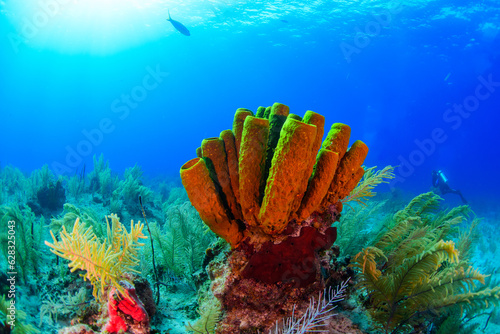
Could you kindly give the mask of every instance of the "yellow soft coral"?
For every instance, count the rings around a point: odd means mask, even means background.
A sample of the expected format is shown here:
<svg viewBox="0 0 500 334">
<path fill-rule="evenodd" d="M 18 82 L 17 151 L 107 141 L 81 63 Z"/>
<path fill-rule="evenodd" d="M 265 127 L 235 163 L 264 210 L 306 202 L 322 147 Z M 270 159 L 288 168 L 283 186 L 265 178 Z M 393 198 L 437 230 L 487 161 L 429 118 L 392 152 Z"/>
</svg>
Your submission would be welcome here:
<svg viewBox="0 0 500 334">
<path fill-rule="evenodd" d="M 84 224 L 80 224 L 79 218 L 76 219 L 72 232 L 68 233 L 63 225 L 59 242 L 51 232 L 54 243 L 45 242 L 46 245 L 52 248 L 51 250 L 54 254 L 71 261 L 68 265 L 72 272 L 79 269 L 87 272 L 81 276 L 90 281 L 94 288 L 93 292 L 94 298 L 101 299 L 105 286 L 111 285 L 117 289 L 121 294 L 126 295 L 124 288 L 119 283 L 124 272 L 128 271 L 140 273 L 132 268 L 139 264 L 137 257 L 139 247 L 145 245 L 137 241 L 147 238 L 143 235 L 142 230 L 144 225 L 139 222 L 135 224 L 131 222 L 130 233 L 125 229 L 116 215 L 110 215 L 111 221 L 111 227 L 106 216 L 107 226 L 107 239 L 100 241 L 92 231 L 92 227 L 86 228 Z"/>
</svg>

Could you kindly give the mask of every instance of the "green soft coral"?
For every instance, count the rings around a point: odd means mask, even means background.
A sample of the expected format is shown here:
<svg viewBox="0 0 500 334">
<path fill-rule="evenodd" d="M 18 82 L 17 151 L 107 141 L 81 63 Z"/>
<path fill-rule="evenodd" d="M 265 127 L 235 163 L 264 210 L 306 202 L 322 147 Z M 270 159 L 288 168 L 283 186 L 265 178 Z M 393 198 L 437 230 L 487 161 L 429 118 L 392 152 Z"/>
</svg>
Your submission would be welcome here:
<svg viewBox="0 0 500 334">
<path fill-rule="evenodd" d="M 26 283 L 38 273 L 40 268 L 41 258 L 40 248 L 43 232 L 42 226 L 44 221 L 42 216 L 38 221 L 34 214 L 28 206 L 21 208 L 17 205 L 5 206 L 0 207 L 0 225 L 5 227 L 0 234 L 1 247 L 6 263 L 9 257 L 8 250 L 8 240 L 7 227 L 9 221 L 14 221 L 15 239 L 15 250 L 16 268 L 20 274 L 22 281 Z"/>
<path fill-rule="evenodd" d="M 468 258 L 461 256 L 459 249 L 467 256 L 472 233 L 460 234 L 458 250 L 453 241 L 443 239 L 450 238 L 455 231 L 454 226 L 460 223 L 469 211 L 461 208 L 442 213 L 432 214 L 438 207 L 440 198 L 431 192 L 417 197 L 404 209 L 395 214 L 390 224 L 390 228 L 380 235 L 372 245 L 365 248 L 355 256 L 352 265 L 359 274 L 359 287 L 371 296 L 369 310 L 373 318 L 379 325 L 379 330 L 388 333 L 403 332 L 413 325 L 421 323 L 426 314 L 446 314 L 457 311 L 461 313 L 480 308 L 487 308 L 490 304 L 498 305 L 500 294 L 500 287 L 478 290 L 474 290 L 477 283 L 484 284 L 485 275 L 468 265 Z"/>
<path fill-rule="evenodd" d="M 152 239 L 153 237 L 157 265 L 165 270 L 167 270 L 179 277 L 191 278 L 192 276 L 201 266 L 207 250 L 215 239 L 215 235 L 204 225 L 195 209 L 188 201 L 181 205 L 173 204 L 166 204 L 162 207 L 165 213 L 165 222 L 162 227 L 156 223 L 150 223 Z M 143 260 L 141 264 L 147 272 L 154 269 L 152 267 L 152 255 L 151 248 L 148 244 L 143 250 Z"/>
<path fill-rule="evenodd" d="M 389 165 L 381 170 L 375 171 L 376 166 L 370 168 L 366 168 L 363 176 L 356 187 L 353 189 L 347 197 L 340 200 L 347 205 L 350 202 L 356 202 L 366 207 L 368 198 L 375 196 L 377 194 L 373 190 L 376 186 L 382 183 L 389 183 L 388 179 L 389 180 L 395 178 L 394 171 L 394 167 Z"/>
<path fill-rule="evenodd" d="M 9 165 L 8 165 L 0 170 L 0 182 L 1 188 L 0 195 L 2 199 L 1 203 L 6 202 L 4 203 L 13 202 L 22 203 L 26 201 L 27 194 L 26 193 L 26 189 L 29 189 L 30 185 L 29 181 L 26 177 L 19 169 Z"/>
<path fill-rule="evenodd" d="M 109 161 L 105 161 L 102 153 L 99 158 L 93 157 L 93 165 L 94 167 L 93 171 L 89 174 L 88 178 L 90 181 L 89 190 L 93 193 L 99 193 L 102 197 L 104 199 L 110 198 L 119 185 L 119 180 L 117 176 L 113 174 L 109 166 Z"/>
<path fill-rule="evenodd" d="M 153 202 L 154 193 L 147 187 L 143 185 L 142 177 L 143 173 L 140 167 L 136 165 L 135 167 L 125 169 L 124 180 L 120 181 L 117 189 L 113 191 L 112 197 L 116 200 L 118 199 L 122 200 L 124 205 L 130 214 L 140 214 L 140 208 L 137 204 L 137 200 L 139 196 L 142 198 L 143 203 Z"/>
<path fill-rule="evenodd" d="M 63 207 L 63 213 L 64 215 L 60 218 L 51 218 L 50 228 L 56 235 L 61 231 L 63 226 L 65 227 L 66 231 L 71 232 L 75 221 L 78 217 L 81 223 L 83 223 L 87 226 L 92 226 L 94 233 L 99 237 L 105 237 L 106 231 L 103 225 L 100 221 L 98 214 L 90 208 L 79 208 L 72 204 L 66 203 Z"/>
</svg>

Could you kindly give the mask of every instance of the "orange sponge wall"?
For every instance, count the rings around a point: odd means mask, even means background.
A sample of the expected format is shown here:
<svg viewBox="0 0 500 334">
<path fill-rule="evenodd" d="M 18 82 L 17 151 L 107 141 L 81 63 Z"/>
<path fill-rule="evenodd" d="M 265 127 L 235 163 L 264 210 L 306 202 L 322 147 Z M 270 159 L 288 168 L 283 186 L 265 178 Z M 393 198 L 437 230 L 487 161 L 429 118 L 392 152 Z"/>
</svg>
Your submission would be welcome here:
<svg viewBox="0 0 500 334">
<path fill-rule="evenodd" d="M 322 213 L 348 195 L 358 183 L 364 172 L 361 166 L 368 152 L 367 145 L 357 140 L 348 151 L 350 127 L 336 122 L 329 131 L 325 140 L 321 146 L 324 129 L 324 117 L 319 114 L 309 111 L 301 118 L 289 113 L 289 107 L 276 102 L 272 107 L 258 109 L 257 116 L 247 109 L 237 109 L 232 130 L 224 130 L 219 137 L 204 140 L 201 147 L 201 157 L 189 161 L 181 167 L 181 178 L 189 198 L 205 223 L 218 235 L 223 238 L 235 248 L 248 236 L 254 235 L 267 236 L 269 241 L 284 232 L 291 221 L 301 222 L 315 212 Z"/>
</svg>

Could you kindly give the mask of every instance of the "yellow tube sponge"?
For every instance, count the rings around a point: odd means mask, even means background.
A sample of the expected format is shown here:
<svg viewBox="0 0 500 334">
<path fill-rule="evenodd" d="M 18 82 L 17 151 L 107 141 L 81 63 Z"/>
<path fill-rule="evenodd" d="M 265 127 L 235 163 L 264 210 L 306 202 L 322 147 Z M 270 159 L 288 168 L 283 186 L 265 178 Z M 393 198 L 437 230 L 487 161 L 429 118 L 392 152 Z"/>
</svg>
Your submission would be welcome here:
<svg viewBox="0 0 500 334">
<path fill-rule="evenodd" d="M 227 164 L 232 190 L 237 202 L 239 207 L 240 200 L 239 191 L 239 184 L 238 161 L 238 155 L 236 151 L 235 140 L 234 133 L 230 130 L 225 130 L 220 133 L 220 138 L 224 141 L 224 145 L 227 159 Z M 240 214 L 241 217 L 241 208 L 239 208 Z"/>
<path fill-rule="evenodd" d="M 263 118 L 269 119 L 269 118 L 271 111 L 272 107 L 270 105 L 268 108 L 267 106 L 264 112 Z"/>
<path fill-rule="evenodd" d="M 260 187 L 264 187 L 269 174 L 270 169 L 275 150 L 279 140 L 282 127 L 286 120 L 289 116 L 289 107 L 280 103 L 274 103 L 272 107 L 270 107 L 270 112 L 268 116 L 269 122 L 269 137 L 267 145 L 266 159 L 263 177 L 263 182 Z M 263 193 L 263 189 L 261 189 L 261 193 Z"/>
<path fill-rule="evenodd" d="M 350 191 L 354 188 L 361 178 L 363 174 L 361 173 L 359 169 L 367 155 L 368 151 L 368 147 L 363 142 L 358 140 L 354 143 L 344 156 L 340 162 L 333 180 L 328 191 L 328 193 L 324 200 L 322 205 L 325 207 L 338 201 L 348 195 Z M 351 189 L 349 190 L 352 184 L 353 179 L 359 178 Z"/>
<path fill-rule="evenodd" d="M 349 142 L 351 130 L 349 126 L 341 123 L 334 123 L 331 127 L 330 131 L 328 133 L 327 137 L 323 143 L 322 147 L 331 151 L 339 153 L 339 161 L 342 159 L 347 150 Z"/>
<path fill-rule="evenodd" d="M 243 237 L 236 222 L 229 219 L 226 213 L 226 209 L 221 200 L 218 192 L 210 176 L 210 172 L 206 165 L 205 161 L 201 158 L 195 158 L 185 163 L 181 168 L 180 173 L 182 181 L 191 202 L 200 215 L 200 217 L 211 230 L 231 244 L 232 248 L 236 247 Z"/>
<path fill-rule="evenodd" d="M 235 138 L 235 142 L 236 152 L 239 157 L 239 153 L 242 135 L 244 123 L 247 116 L 251 116 L 253 115 L 252 111 L 249 110 L 244 108 L 239 108 L 236 112 L 234 117 L 233 124 L 233 131 Z"/>
<path fill-rule="evenodd" d="M 283 126 L 273 159 L 266 184 L 264 197 L 259 216 L 261 225 L 264 232 L 268 234 L 276 234 L 282 232 L 288 223 L 294 201 L 296 196 L 303 195 L 298 193 L 305 183 L 307 184 L 309 177 L 306 173 L 309 163 L 309 157 L 312 153 L 312 148 L 316 135 L 316 126 L 307 124 L 288 117 Z"/>
<path fill-rule="evenodd" d="M 214 175 L 212 175 L 215 185 L 219 185 L 221 188 L 221 192 L 219 192 L 223 204 L 230 209 L 231 214 L 230 219 L 236 218 L 237 219 L 241 219 L 240 209 L 235 196 L 232 190 L 231 182 L 229 174 L 224 142 L 221 138 L 210 138 L 202 140 L 202 155 L 210 171 L 213 169 Z"/>
<path fill-rule="evenodd" d="M 289 115 L 289 107 L 280 103 L 274 103 L 271 109 L 269 117 L 270 126 L 270 130 L 268 146 L 268 160 L 271 161 L 280 136 L 280 132 L 286 120 Z"/>
<path fill-rule="evenodd" d="M 260 106 L 257 108 L 256 117 L 262 118 L 266 118 L 264 117 L 265 113 L 266 107 Z"/>
<path fill-rule="evenodd" d="M 364 173 L 362 165 L 369 149 L 362 141 L 355 141 L 348 151 L 351 129 L 343 123 L 334 123 L 322 143 L 325 132 L 325 118 L 317 113 L 308 110 L 302 118 L 290 112 L 289 107 L 280 103 L 275 103 L 270 107 L 258 107 L 255 117 L 250 110 L 241 108 L 236 110 L 231 130 L 222 131 L 218 137 L 204 140 L 198 153 L 201 157 L 187 162 L 181 169 L 181 177 L 191 202 L 207 225 L 235 248 L 245 240 L 245 244 L 263 243 L 268 241 L 279 242 L 292 235 L 298 235 L 300 227 L 313 226 L 321 232 L 335 221 L 342 210 L 342 200 L 354 189 Z"/>
<path fill-rule="evenodd" d="M 325 149 L 321 149 L 318 156 L 317 163 L 315 167 L 314 172 L 297 214 L 299 220 L 303 220 L 310 216 L 311 213 L 318 209 L 322 201 L 326 194 L 335 174 L 338 162 L 339 153 Z"/>
<path fill-rule="evenodd" d="M 256 224 L 260 208 L 260 190 L 264 172 L 267 145 L 269 134 L 269 120 L 251 116 L 247 116 L 245 120 L 242 135 L 239 157 L 239 181 L 240 203 L 243 217 L 251 226 Z"/>
<path fill-rule="evenodd" d="M 348 196 L 351 192 L 357 185 L 362 178 L 365 172 L 364 168 L 360 166 L 357 169 L 352 176 L 346 183 L 345 187 L 339 190 L 338 196 L 339 200 L 343 199 Z"/>
<path fill-rule="evenodd" d="M 307 111 L 302 120 L 305 123 L 316 126 L 316 135 L 312 146 L 311 153 L 309 157 L 309 164 L 305 172 L 307 176 L 311 176 L 313 169 L 315 165 L 318 152 L 321 146 L 324 129 L 325 117 L 312 111 Z M 298 211 L 308 186 L 308 182 L 304 182 L 297 195 L 292 206 L 292 213 L 296 213 Z M 292 218 L 297 218 L 295 214 Z M 335 165 L 334 169 L 337 167 Z"/>
<path fill-rule="evenodd" d="M 324 133 L 325 117 L 319 114 L 309 110 L 310 111 L 307 111 L 303 118 L 303 122 L 314 125 L 317 127 L 317 131 L 315 139 L 313 146 L 313 152 L 318 152 L 321 147 L 322 143 L 322 140 Z M 315 154 L 311 160 L 313 161 L 313 166 L 316 161 L 316 156 Z"/>
</svg>

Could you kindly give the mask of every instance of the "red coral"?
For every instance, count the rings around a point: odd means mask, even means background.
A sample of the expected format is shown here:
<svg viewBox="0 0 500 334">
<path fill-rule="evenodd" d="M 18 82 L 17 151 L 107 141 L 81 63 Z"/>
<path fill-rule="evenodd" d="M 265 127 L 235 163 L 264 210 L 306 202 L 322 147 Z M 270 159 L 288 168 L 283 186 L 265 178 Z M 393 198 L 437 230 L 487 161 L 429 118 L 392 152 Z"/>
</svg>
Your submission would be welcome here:
<svg viewBox="0 0 500 334">
<path fill-rule="evenodd" d="M 123 296 L 119 296 L 115 288 L 111 288 L 108 297 L 108 306 L 109 320 L 104 329 L 110 333 L 117 333 L 120 331 L 126 332 L 134 323 L 140 323 L 144 327 L 149 326 L 149 318 L 147 312 L 146 312 L 142 303 L 138 298 L 134 287 L 129 282 L 120 282 L 121 285 L 124 286 L 129 298 Z M 123 317 L 123 314 L 132 318 L 132 325 L 130 320 L 126 321 Z"/>
<path fill-rule="evenodd" d="M 337 235 L 336 228 L 330 227 L 326 229 L 325 234 L 321 234 L 318 230 L 313 227 L 307 226 L 301 229 L 300 237 L 289 237 L 279 244 L 274 244 L 270 241 L 263 244 L 262 248 L 250 257 L 249 261 L 242 273 L 243 278 L 252 278 L 266 283 L 289 282 L 295 282 L 297 287 L 305 287 L 314 282 L 317 276 L 319 263 L 317 256 L 318 251 L 330 248 L 336 239 Z"/>
</svg>

